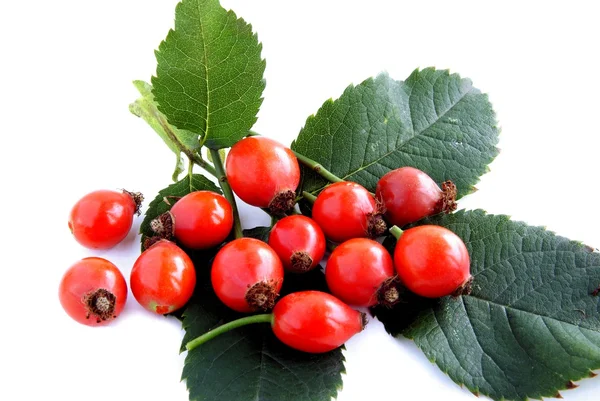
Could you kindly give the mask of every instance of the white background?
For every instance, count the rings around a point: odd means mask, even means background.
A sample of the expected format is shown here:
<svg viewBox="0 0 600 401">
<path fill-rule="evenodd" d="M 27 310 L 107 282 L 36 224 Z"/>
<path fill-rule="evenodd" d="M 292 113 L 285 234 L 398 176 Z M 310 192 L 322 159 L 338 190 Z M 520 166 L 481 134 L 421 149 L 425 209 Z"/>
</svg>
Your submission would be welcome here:
<svg viewBox="0 0 600 401">
<path fill-rule="evenodd" d="M 58 399 L 63 401 L 102 400 L 187 401 L 187 390 L 179 380 L 185 355 L 177 355 L 183 333 L 177 321 L 145 312 L 131 296 L 121 317 L 106 328 L 87 328 L 69 319 L 58 304 L 57 289 L 62 273 L 75 261 L 90 254 L 105 257 L 117 264 L 127 278 L 138 251 L 139 217 L 126 241 L 110 251 L 96 252 L 83 249 L 71 237 L 66 223 L 71 205 L 83 194 L 99 188 L 125 188 L 142 191 L 150 199 L 169 182 L 175 158 L 147 125 L 129 113 L 127 105 L 138 97 L 131 80 L 151 78 L 156 66 L 153 52 L 172 25 L 176 0 L 10 1 L 0 2 L 0 72 L 2 249 L 0 288 L 2 314 L 0 350 L 0 400 Z M 434 66 L 462 74 L 491 97 L 502 129 L 499 156 L 478 185 L 479 191 L 460 202 L 463 208 L 481 208 L 549 229 L 600 248 L 598 177 L 600 90 L 598 44 L 600 33 L 594 2 L 549 2 L 425 1 L 301 1 L 223 0 L 223 4 L 254 25 L 265 48 L 267 89 L 255 130 L 289 145 L 307 119 L 326 99 L 338 97 L 346 86 L 385 71 L 398 80 L 406 78 L 416 67 Z M 347 371 L 339 401 L 377 400 L 474 400 L 471 394 L 453 383 L 410 342 L 389 337 L 378 322 L 371 322 L 367 330 L 347 343 Z M 600 379 L 582 381 L 580 389 L 562 392 L 566 401 L 597 399 Z M 266 216 L 243 206 L 244 227 L 266 222 Z"/>
</svg>

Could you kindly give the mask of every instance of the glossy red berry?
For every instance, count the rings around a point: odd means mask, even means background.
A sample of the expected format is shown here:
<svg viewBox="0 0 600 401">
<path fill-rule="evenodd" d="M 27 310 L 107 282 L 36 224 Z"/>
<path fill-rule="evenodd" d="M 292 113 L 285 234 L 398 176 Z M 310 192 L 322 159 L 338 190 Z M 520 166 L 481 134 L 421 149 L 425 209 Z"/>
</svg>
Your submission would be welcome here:
<svg viewBox="0 0 600 401">
<path fill-rule="evenodd" d="M 223 242 L 228 236 L 233 226 L 233 214 L 231 205 L 222 195 L 209 191 L 194 191 L 184 196 L 175 203 L 170 211 L 160 216 L 151 223 L 153 229 L 157 234 L 169 238 L 172 234 L 178 242 L 185 247 L 192 249 L 206 249 L 215 247 Z"/>
<path fill-rule="evenodd" d="M 196 282 L 196 272 L 192 261 L 186 253 L 174 243 L 166 240 L 160 240 L 144 251 L 135 262 L 131 272 L 130 281 L 131 290 L 138 303 L 150 311 L 160 314 L 170 313 L 181 308 L 186 304 L 193 294 Z"/>
<path fill-rule="evenodd" d="M 392 258 L 386 249 L 376 241 L 364 238 L 356 238 L 344 242 L 333 250 L 328 260 L 325 272 L 326 280 L 329 288 L 334 295 L 344 302 L 354 306 L 367 307 L 377 304 L 392 305 L 398 301 L 398 291 L 396 287 L 395 273 Z"/>
<path fill-rule="evenodd" d="M 123 276 L 117 267 L 106 259 L 95 257 L 88 257 L 77 262 L 66 271 L 61 280 L 59 288 L 59 300 L 66 313 L 77 322 L 91 326 L 98 326 L 107 324 L 119 315 L 123 309 L 127 298 L 127 285 Z"/>
<path fill-rule="evenodd" d="M 339 243 L 354 238 L 365 237 L 374 238 L 383 234 L 386 229 L 386 225 L 381 216 L 379 208 L 373 196 L 361 185 L 351 182 L 339 182 L 326 187 L 317 197 L 312 208 L 312 217 L 323 230 L 326 237 L 331 240 Z"/>
<path fill-rule="evenodd" d="M 229 151 L 226 161 L 226 171 L 227 179 L 232 189 L 238 197 L 248 204 L 263 208 L 268 208 L 274 213 L 280 215 L 291 209 L 295 203 L 295 191 L 298 186 L 300 178 L 300 171 L 298 162 L 296 157 L 290 149 L 271 139 L 264 137 L 247 137 L 237 142 Z"/>
<path fill-rule="evenodd" d="M 353 309 L 332 295 L 317 291 L 305 291 L 290 294 L 282 298 L 275 306 L 273 313 L 272 328 L 276 337 L 285 344 L 297 350 L 312 353 L 324 353 L 337 348 L 342 345 L 353 336 L 363 330 L 365 322 L 365 315 Z"/>
<path fill-rule="evenodd" d="M 394 262 L 397 273 L 402 283 L 411 291 L 422 297 L 435 298 L 467 291 L 471 277 L 470 272 L 470 259 L 468 251 L 463 241 L 451 231 L 441 226 L 429 225 L 424 225 L 405 230 L 401 235 L 396 245 L 394 253 Z"/>
<path fill-rule="evenodd" d="M 269 240 L 269 244 L 281 259 L 286 270 L 293 272 L 300 273 L 308 271 L 316 267 L 324 256 L 326 245 L 325 237 L 321 229 L 314 220 L 302 215 L 292 215 L 284 218 L 278 221 L 273 227 L 270 233 Z"/>
<path fill-rule="evenodd" d="M 211 281 L 215 293 L 221 301 L 231 309 L 244 313 L 260 310 L 268 310 L 272 308 L 282 286 L 284 275 L 284 270 L 281 262 L 275 251 L 264 242 L 251 238 L 241 238 L 232 241 L 219 250 L 214 259 L 211 271 Z"/>
<path fill-rule="evenodd" d="M 441 189 L 433 179 L 424 172 L 412 167 L 402 167 L 389 172 L 380 179 L 376 187 L 376 198 L 382 203 L 387 221 L 392 225 L 402 226 L 419 220 L 425 217 L 444 212 L 448 213 L 455 210 L 457 206 L 455 201 L 456 195 L 456 186 L 450 181 L 443 182 Z"/>
<path fill-rule="evenodd" d="M 99 190 L 89 193 L 78 200 L 71 210 L 68 225 L 70 230 L 77 241 L 82 245 L 91 249 L 109 249 L 121 242 L 128 234 L 132 225 L 134 214 L 138 213 L 143 197 L 140 193 L 121 192 L 106 190 Z"/>
</svg>

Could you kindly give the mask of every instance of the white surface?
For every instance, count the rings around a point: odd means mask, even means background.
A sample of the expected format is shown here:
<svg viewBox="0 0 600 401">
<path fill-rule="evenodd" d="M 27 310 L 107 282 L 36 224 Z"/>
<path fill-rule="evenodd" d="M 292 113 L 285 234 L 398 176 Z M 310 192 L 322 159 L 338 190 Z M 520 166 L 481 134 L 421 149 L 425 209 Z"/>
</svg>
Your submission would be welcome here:
<svg viewBox="0 0 600 401">
<path fill-rule="evenodd" d="M 178 322 L 145 312 L 131 296 L 121 317 L 107 328 L 89 328 L 75 323 L 64 314 L 57 299 L 58 283 L 67 266 L 88 255 L 104 256 L 118 265 L 127 277 L 138 252 L 136 233 L 141 217 L 126 241 L 113 250 L 98 253 L 81 248 L 71 237 L 66 225 L 69 209 L 81 195 L 98 188 L 125 188 L 143 191 L 149 199 L 170 182 L 174 159 L 169 150 L 145 123 L 129 114 L 128 105 L 138 96 L 130 81 L 149 78 L 155 71 L 154 51 L 172 24 L 176 0 L 41 1 L 1 1 L 0 6 L 0 105 L 2 144 L 0 151 L 3 220 L 0 304 L 2 308 L 0 355 L 0 400 L 59 399 L 63 401 L 106 400 L 187 401 L 185 385 L 179 382 L 184 356 L 177 353 L 183 333 Z M 306 120 L 327 98 L 339 96 L 345 87 L 386 70 L 393 78 L 404 79 L 417 67 L 437 66 L 473 79 L 475 85 L 490 96 L 502 128 L 500 155 L 478 185 L 479 191 L 460 202 L 462 208 L 481 208 L 552 229 L 560 234 L 600 248 L 600 215 L 598 211 L 600 80 L 597 73 L 599 28 L 594 2 L 569 2 L 569 7 L 534 1 L 516 3 L 471 1 L 305 1 L 296 3 L 252 0 L 222 0 L 253 25 L 265 47 L 267 89 L 255 130 L 289 145 Z M 474 400 L 473 396 L 446 377 L 408 341 L 391 339 L 376 321 L 347 344 L 347 373 L 339 400 Z M 580 389 L 562 392 L 568 401 L 597 399 L 600 379 L 582 381 Z M 243 207 L 243 222 L 247 228 L 266 221 L 264 214 Z"/>
</svg>

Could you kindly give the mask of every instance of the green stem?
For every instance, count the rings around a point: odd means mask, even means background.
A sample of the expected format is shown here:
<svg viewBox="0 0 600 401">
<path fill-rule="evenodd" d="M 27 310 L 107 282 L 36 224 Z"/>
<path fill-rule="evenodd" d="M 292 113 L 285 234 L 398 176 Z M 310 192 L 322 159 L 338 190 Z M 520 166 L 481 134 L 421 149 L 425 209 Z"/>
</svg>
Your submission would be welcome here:
<svg viewBox="0 0 600 401">
<path fill-rule="evenodd" d="M 216 174 L 221 188 L 225 197 L 231 205 L 233 213 L 234 221 L 234 232 L 235 238 L 242 238 L 243 236 L 238 210 L 234 196 L 232 190 L 227 181 L 225 170 L 220 157 L 218 150 L 210 149 L 210 152 L 215 166 Z"/>
<path fill-rule="evenodd" d="M 186 345 L 186 349 L 190 351 L 203 344 L 220 335 L 236 328 L 255 323 L 272 323 L 273 319 L 273 314 L 260 314 L 242 318 L 229 322 L 214 329 L 190 341 Z"/>
<path fill-rule="evenodd" d="M 397 239 L 395 240 L 399 240 L 402 234 L 403 234 L 403 230 L 398 227 L 399 226 L 393 225 L 389 230 L 389 232 Z"/>
<path fill-rule="evenodd" d="M 330 182 L 334 183 L 339 182 L 345 181 L 329 171 L 319 163 L 311 159 L 292 150 L 295 155 L 299 161 L 301 163 Z M 249 131 L 248 136 L 261 136 L 257 132 Z"/>
<path fill-rule="evenodd" d="M 315 200 L 316 200 L 316 196 L 306 191 L 303 191 L 302 193 L 304 198 L 309 202 L 309 203 L 314 204 Z"/>
</svg>

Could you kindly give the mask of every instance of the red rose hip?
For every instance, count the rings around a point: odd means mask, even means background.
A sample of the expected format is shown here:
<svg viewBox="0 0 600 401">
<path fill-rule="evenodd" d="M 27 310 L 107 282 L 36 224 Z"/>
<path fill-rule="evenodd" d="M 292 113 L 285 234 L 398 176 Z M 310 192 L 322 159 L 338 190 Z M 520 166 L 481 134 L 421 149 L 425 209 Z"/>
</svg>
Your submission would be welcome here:
<svg viewBox="0 0 600 401">
<path fill-rule="evenodd" d="M 211 282 L 216 295 L 228 307 L 236 311 L 244 313 L 260 310 L 270 310 L 273 306 L 283 283 L 284 271 L 281 261 L 273 249 L 263 242 L 252 238 L 241 238 L 232 241 L 220 249 L 214 259 L 211 271 Z"/>
<path fill-rule="evenodd" d="M 324 256 L 326 245 L 325 237 L 321 229 L 314 220 L 302 215 L 292 215 L 284 218 L 278 221 L 273 227 L 270 233 L 269 240 L 269 244 L 281 259 L 286 270 L 293 272 L 300 273 L 311 270 L 316 267 Z"/>
<path fill-rule="evenodd" d="M 281 215 L 294 207 L 296 192 L 300 179 L 300 168 L 296 157 L 290 149 L 269 138 L 263 137 L 247 137 L 236 143 L 230 150 L 226 159 L 226 173 L 227 179 L 233 191 L 245 202 L 251 205 L 263 208 L 269 208 L 273 214 Z"/>
<path fill-rule="evenodd" d="M 389 172 L 380 179 L 376 187 L 376 198 L 382 203 L 387 221 L 392 225 L 402 226 L 419 220 L 425 217 L 444 212 L 448 213 L 456 209 L 456 186 L 450 181 L 443 182 L 441 189 L 430 176 L 422 171 L 412 167 L 402 167 Z"/>
<path fill-rule="evenodd" d="M 470 259 L 468 251 L 463 241 L 451 231 L 443 227 L 434 225 L 424 225 L 404 230 L 399 238 L 394 251 L 394 262 L 397 273 L 402 283 L 412 292 L 423 297 L 436 298 L 453 294 L 468 293 L 471 279 L 470 270 Z"/>
</svg>

